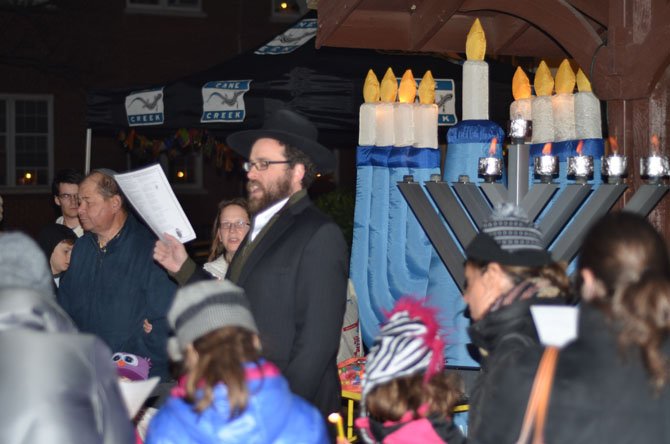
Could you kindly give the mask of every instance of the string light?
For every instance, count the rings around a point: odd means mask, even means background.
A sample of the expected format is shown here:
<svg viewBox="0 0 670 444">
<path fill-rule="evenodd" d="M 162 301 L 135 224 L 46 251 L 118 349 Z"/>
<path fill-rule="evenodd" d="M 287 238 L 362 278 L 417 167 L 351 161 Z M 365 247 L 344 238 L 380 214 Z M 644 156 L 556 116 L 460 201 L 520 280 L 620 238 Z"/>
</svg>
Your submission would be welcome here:
<svg viewBox="0 0 670 444">
<path fill-rule="evenodd" d="M 176 174 L 178 178 L 182 179 L 186 176 L 185 172 L 181 171 L 178 171 Z"/>
<path fill-rule="evenodd" d="M 280 8 L 282 9 L 286 9 L 288 8 L 288 4 L 287 2 L 284 2 L 280 3 Z"/>
</svg>

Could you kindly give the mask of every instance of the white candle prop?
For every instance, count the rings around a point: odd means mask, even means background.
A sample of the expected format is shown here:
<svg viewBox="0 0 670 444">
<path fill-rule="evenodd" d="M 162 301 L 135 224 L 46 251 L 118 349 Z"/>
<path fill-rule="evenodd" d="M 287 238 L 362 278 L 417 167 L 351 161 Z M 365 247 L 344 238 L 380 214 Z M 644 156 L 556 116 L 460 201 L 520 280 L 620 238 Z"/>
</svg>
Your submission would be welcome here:
<svg viewBox="0 0 670 444">
<path fill-rule="evenodd" d="M 621 183 L 623 177 L 627 176 L 627 157 L 615 153 L 609 156 L 603 156 L 601 159 L 601 174 L 603 177 L 607 177 L 607 183 Z"/>
<path fill-rule="evenodd" d="M 416 83 L 411 70 L 406 70 L 400 82 L 397 95 L 400 103 L 394 103 L 394 128 L 395 134 L 394 139 L 394 146 L 401 147 L 413 146 L 414 140 L 414 103 L 416 95 Z"/>
<path fill-rule="evenodd" d="M 368 146 L 375 145 L 376 137 L 376 123 L 377 103 L 363 103 L 359 110 L 359 146 Z"/>
<path fill-rule="evenodd" d="M 486 47 L 486 40 L 484 32 L 479 19 L 475 19 L 466 39 L 466 60 L 463 65 L 463 76 L 462 74 L 463 85 L 462 116 L 463 120 L 488 120 L 489 116 L 488 112 L 489 80 L 488 64 L 484 62 L 484 58 Z"/>
<path fill-rule="evenodd" d="M 514 100 L 510 106 L 510 120 L 525 120 L 529 121 L 532 120 L 532 99 L 530 98 Z"/>
<path fill-rule="evenodd" d="M 578 91 L 575 95 L 574 103 L 575 113 L 575 137 L 578 139 L 602 138 L 602 129 L 600 101 L 593 93 L 591 89 L 591 85 L 588 79 L 581 69 L 579 69 L 576 76 L 576 80 Z"/>
<path fill-rule="evenodd" d="M 555 85 L 556 95 L 552 97 L 552 105 L 554 125 L 554 141 L 575 140 L 575 118 L 574 97 L 573 93 L 575 84 L 575 75 L 569 62 L 566 58 L 561 62 L 556 75 Z"/>
<path fill-rule="evenodd" d="M 559 141 L 574 140 L 576 136 L 575 129 L 575 115 L 574 98 L 573 94 L 558 94 L 551 97 L 554 128 L 554 141 L 561 142 Z"/>
<path fill-rule="evenodd" d="M 388 103 L 382 102 L 377 104 L 376 109 L 375 140 L 374 146 L 393 146 L 395 143 L 394 116 L 394 103 Z"/>
<path fill-rule="evenodd" d="M 554 126 L 552 100 L 551 96 L 538 96 L 532 99 L 532 120 L 533 124 L 532 143 L 543 143 L 552 142 L 554 139 Z"/>
<path fill-rule="evenodd" d="M 384 76 L 380 85 L 380 97 L 381 101 L 377 106 L 375 137 L 375 146 L 393 146 L 395 143 L 395 132 L 394 127 L 395 123 L 394 114 L 394 103 L 396 100 L 398 88 L 398 83 L 396 77 L 391 68 L 388 68 Z"/>
<path fill-rule="evenodd" d="M 419 104 L 414 106 L 414 142 L 412 146 L 422 148 L 429 148 L 438 149 L 438 133 L 437 129 L 438 115 L 438 108 L 436 104 Z"/>
<path fill-rule="evenodd" d="M 466 60 L 463 66 L 463 93 L 462 110 L 463 120 L 488 120 L 489 116 L 488 110 L 489 106 L 488 100 L 489 96 L 489 80 L 488 63 L 481 61 L 474 61 Z"/>
<path fill-rule="evenodd" d="M 541 61 L 535 75 L 534 83 L 537 96 L 532 99 L 531 111 L 533 126 L 532 143 L 545 143 L 554 141 L 554 127 L 553 112 L 551 94 L 553 90 L 554 82 L 553 78 L 549 69 L 545 62 Z"/>
<path fill-rule="evenodd" d="M 438 149 L 438 108 L 435 102 L 435 89 L 436 83 L 429 69 L 422 78 L 418 88 L 419 104 L 414 104 L 414 147 Z"/>
<path fill-rule="evenodd" d="M 394 146 L 401 147 L 412 146 L 414 141 L 414 105 L 409 103 L 395 103 L 393 111 L 394 130 Z"/>
<path fill-rule="evenodd" d="M 380 98 L 380 85 L 376 76 L 372 70 L 369 70 L 364 83 L 363 92 L 364 101 L 359 110 L 359 146 L 368 146 L 375 145 L 376 140 L 377 120 L 377 109 Z"/>
</svg>

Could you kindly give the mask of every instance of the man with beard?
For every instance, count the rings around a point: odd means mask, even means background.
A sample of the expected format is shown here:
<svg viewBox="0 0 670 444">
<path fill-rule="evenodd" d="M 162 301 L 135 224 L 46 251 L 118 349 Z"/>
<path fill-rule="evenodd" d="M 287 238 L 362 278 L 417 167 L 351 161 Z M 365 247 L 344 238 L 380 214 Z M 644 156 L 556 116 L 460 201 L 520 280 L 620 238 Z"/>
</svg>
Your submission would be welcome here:
<svg viewBox="0 0 670 444">
<path fill-rule="evenodd" d="M 317 142 L 318 130 L 308 120 L 289 110 L 280 110 L 268 119 L 260 130 L 242 131 L 229 136 L 226 141 L 231 148 L 250 160 L 244 164 L 249 180 L 247 186 L 249 207 L 253 217 L 252 228 L 233 258 L 226 277 L 245 289 L 260 332 L 263 354 L 280 368 L 295 393 L 316 405 L 324 415 L 340 410 L 340 388 L 336 360 L 346 300 L 347 272 L 347 249 L 341 232 L 336 224 L 313 205 L 306 192 L 318 168 L 324 172 L 332 170 L 335 162 L 332 152 Z M 204 273 L 187 255 L 183 246 L 173 237 L 166 234 L 163 241 L 156 242 L 154 258 L 174 275 L 181 284 L 205 277 Z"/>
</svg>

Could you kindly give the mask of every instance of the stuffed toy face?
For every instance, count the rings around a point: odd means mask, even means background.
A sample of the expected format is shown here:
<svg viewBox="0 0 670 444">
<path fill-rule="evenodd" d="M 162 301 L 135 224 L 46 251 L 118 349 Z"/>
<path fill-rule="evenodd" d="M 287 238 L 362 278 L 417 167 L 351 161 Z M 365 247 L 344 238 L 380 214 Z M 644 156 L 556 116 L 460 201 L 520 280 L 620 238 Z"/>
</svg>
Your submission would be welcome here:
<svg viewBox="0 0 670 444">
<path fill-rule="evenodd" d="M 144 380 L 148 379 L 149 369 L 151 365 L 150 359 L 127 353 L 117 352 L 111 357 L 116 367 L 117 372 L 120 377 L 135 381 L 138 380 Z"/>
</svg>

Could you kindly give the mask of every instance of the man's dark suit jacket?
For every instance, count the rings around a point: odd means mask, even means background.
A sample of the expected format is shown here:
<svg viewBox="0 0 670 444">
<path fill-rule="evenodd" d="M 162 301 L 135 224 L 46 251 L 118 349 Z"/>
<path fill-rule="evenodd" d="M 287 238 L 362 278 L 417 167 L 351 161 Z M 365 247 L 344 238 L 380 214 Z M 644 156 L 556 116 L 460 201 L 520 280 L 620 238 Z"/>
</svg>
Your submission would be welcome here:
<svg viewBox="0 0 670 444">
<path fill-rule="evenodd" d="M 304 190 L 290 197 L 286 206 L 277 213 L 250 244 L 247 237 L 236 253 L 229 267 L 227 278 L 245 290 L 260 332 L 264 355 L 278 366 L 289 382 L 292 391 L 311 402 L 325 414 L 340 410 L 340 388 L 336 359 L 345 308 L 348 271 L 348 250 L 339 227 L 327 216 L 320 212 L 310 200 Z"/>
</svg>

